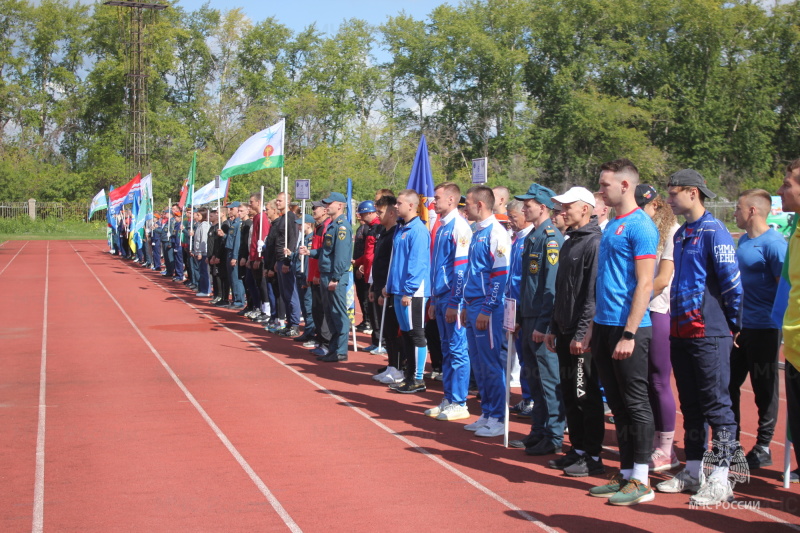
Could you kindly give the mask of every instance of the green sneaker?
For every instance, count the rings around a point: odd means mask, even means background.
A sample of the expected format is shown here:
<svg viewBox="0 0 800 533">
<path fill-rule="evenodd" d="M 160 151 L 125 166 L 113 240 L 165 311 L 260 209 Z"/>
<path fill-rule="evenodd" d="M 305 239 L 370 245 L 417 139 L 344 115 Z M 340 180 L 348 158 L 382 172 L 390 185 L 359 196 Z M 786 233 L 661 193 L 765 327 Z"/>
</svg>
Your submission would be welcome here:
<svg viewBox="0 0 800 533">
<path fill-rule="evenodd" d="M 655 496 L 654 491 L 648 486 L 635 479 L 631 479 L 621 490 L 609 498 L 609 503 L 613 505 L 624 506 L 629 506 L 644 502 L 652 501 Z"/>
<path fill-rule="evenodd" d="M 628 482 L 618 473 L 611 478 L 607 484 L 594 487 L 589 490 L 589 495 L 594 497 L 609 498 L 621 490 Z"/>
</svg>

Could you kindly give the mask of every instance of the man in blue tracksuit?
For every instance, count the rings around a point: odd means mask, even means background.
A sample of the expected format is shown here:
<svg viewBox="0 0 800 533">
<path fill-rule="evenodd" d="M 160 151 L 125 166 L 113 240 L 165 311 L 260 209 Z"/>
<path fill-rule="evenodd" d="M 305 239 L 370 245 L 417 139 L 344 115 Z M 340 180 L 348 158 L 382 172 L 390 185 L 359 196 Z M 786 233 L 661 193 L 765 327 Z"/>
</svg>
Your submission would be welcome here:
<svg viewBox="0 0 800 533">
<path fill-rule="evenodd" d="M 464 427 L 469 431 L 475 431 L 476 436 L 487 437 L 499 436 L 504 433 L 506 352 L 502 350 L 504 333 L 502 325 L 504 312 L 503 305 L 511 245 L 508 233 L 493 215 L 494 195 L 491 188 L 483 186 L 473 186 L 466 194 L 466 209 L 469 220 L 476 223 L 469 250 L 463 300 L 462 323 L 466 323 L 470 361 L 481 396 L 481 415 L 479 420 Z"/>
<path fill-rule="evenodd" d="M 182 237 L 182 213 L 178 203 L 172 205 L 172 218 L 169 223 L 170 225 L 170 231 L 169 243 L 172 251 L 174 264 L 174 274 L 173 281 L 183 282 L 184 272 L 184 268 L 183 255 L 181 243 Z"/>
<path fill-rule="evenodd" d="M 406 363 L 405 378 L 400 384 L 391 384 L 390 388 L 400 393 L 415 393 L 425 391 L 426 387 L 423 378 L 424 368 L 427 357 L 427 344 L 424 329 L 424 317 L 426 301 L 431 294 L 430 283 L 430 233 L 425 224 L 417 215 L 420 198 L 414 190 L 407 189 L 398 193 L 396 206 L 398 217 L 403 221 L 397 225 L 393 239 L 393 257 L 385 289 L 385 297 L 393 297 L 394 306 L 401 332 L 403 357 Z"/>
<path fill-rule="evenodd" d="M 233 300 L 228 307 L 235 309 L 242 309 L 245 304 L 245 294 L 243 281 L 239 278 L 239 249 L 241 245 L 241 226 L 242 222 L 239 213 L 240 202 L 236 201 L 226 206 L 233 212 L 234 217 L 230 224 L 229 229 L 225 238 L 225 247 L 228 264 L 227 269 L 229 281 L 233 297 Z"/>
<path fill-rule="evenodd" d="M 670 289 L 670 334 L 671 360 L 684 419 L 686 468 L 670 480 L 661 483 L 656 487 L 663 492 L 696 492 L 689 501 L 696 505 L 714 505 L 730 501 L 734 497 L 728 477 L 733 455 L 738 447 L 737 428 L 729 391 L 731 350 L 733 345 L 732 335 L 740 332 L 742 296 L 743 291 L 734 242 L 726 227 L 704 208 L 704 200 L 717 196 L 708 189 L 702 176 L 694 170 L 684 169 L 670 176 L 668 203 L 677 216 L 683 215 L 687 221 L 677 230 L 674 239 L 674 256 L 675 272 Z M 706 452 L 707 434 L 706 425 L 712 429 L 713 451 Z M 707 476 L 703 474 L 704 466 L 712 472 Z"/>
<path fill-rule="evenodd" d="M 322 248 L 309 250 L 307 246 L 300 246 L 300 253 L 318 260 L 322 301 L 326 320 L 331 328 L 331 338 L 327 354 L 318 356 L 317 359 L 326 362 L 346 361 L 348 357 L 347 353 L 348 333 L 351 325 L 348 313 L 347 292 L 351 284 L 352 252 L 353 243 L 352 228 L 345 215 L 346 198 L 342 193 L 333 192 L 324 201 L 331 221 L 324 233 Z"/>
<path fill-rule="evenodd" d="M 431 255 L 433 300 L 429 312 L 435 320 L 441 338 L 444 399 L 439 406 L 424 411 L 427 416 L 446 421 L 468 418 L 469 414 L 466 404 L 469 382 L 470 368 L 465 326 L 459 319 L 469 247 L 473 235 L 468 223 L 458 212 L 458 205 L 461 195 L 459 187 L 455 183 L 447 182 L 437 186 L 434 192 L 435 210 L 441 222 L 436 234 Z"/>
</svg>

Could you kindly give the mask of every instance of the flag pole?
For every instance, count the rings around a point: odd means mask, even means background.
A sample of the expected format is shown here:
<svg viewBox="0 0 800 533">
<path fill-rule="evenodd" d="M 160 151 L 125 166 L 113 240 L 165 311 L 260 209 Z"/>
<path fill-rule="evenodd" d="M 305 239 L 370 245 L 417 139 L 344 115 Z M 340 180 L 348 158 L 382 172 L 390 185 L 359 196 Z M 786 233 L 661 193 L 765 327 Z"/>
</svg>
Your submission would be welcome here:
<svg viewBox="0 0 800 533">
<path fill-rule="evenodd" d="M 168 229 L 168 240 L 171 239 L 171 218 L 172 214 L 171 209 L 171 198 L 172 197 L 168 198 L 168 208 L 167 206 L 168 214 L 168 219 L 167 223 Z"/>
<path fill-rule="evenodd" d="M 301 202 L 301 231 L 298 237 L 298 248 L 301 241 L 301 236 L 303 244 L 305 241 L 305 232 L 304 234 L 305 226 L 305 217 L 306 201 L 304 198 Z M 305 274 L 304 267 L 304 256 L 300 255 L 300 272 Z"/>
<path fill-rule="evenodd" d="M 793 444 L 790 439 L 789 422 L 789 416 L 787 411 L 786 420 L 786 433 L 784 451 L 784 459 L 783 488 L 787 490 L 790 486 L 791 472 L 791 452 Z M 792 364 L 785 361 L 785 365 Z"/>
<path fill-rule="evenodd" d="M 287 175 L 285 178 L 284 199 L 285 208 L 284 219 L 284 234 L 285 244 L 289 245 L 288 244 L 288 214 L 290 207 L 289 197 L 288 192 L 288 181 L 289 179 Z M 283 177 L 283 167 L 281 167 L 281 172 Z"/>
<path fill-rule="evenodd" d="M 513 332 L 509 330 L 507 333 L 507 354 L 505 388 L 505 407 L 504 436 L 504 447 L 508 448 L 509 434 L 509 415 L 510 389 L 511 373 L 514 359 L 516 358 L 516 347 L 513 336 Z"/>
<path fill-rule="evenodd" d="M 263 224 L 264 202 L 264 186 L 262 185 L 260 189 L 261 200 L 260 200 L 259 223 L 259 234 L 258 241 L 263 241 Z"/>
</svg>

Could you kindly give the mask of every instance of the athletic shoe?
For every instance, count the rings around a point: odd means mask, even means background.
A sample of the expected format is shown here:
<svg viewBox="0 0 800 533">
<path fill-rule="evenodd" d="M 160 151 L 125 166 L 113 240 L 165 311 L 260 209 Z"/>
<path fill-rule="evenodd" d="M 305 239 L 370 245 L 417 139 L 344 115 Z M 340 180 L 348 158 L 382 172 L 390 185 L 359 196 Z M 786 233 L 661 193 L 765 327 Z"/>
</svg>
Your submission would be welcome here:
<svg viewBox="0 0 800 533">
<path fill-rule="evenodd" d="M 756 445 L 746 455 L 747 463 L 750 470 L 771 466 L 773 463 L 770 450 L 768 448 L 765 452 L 760 446 Z"/>
<path fill-rule="evenodd" d="M 389 372 L 389 367 L 385 367 L 385 368 L 386 369 L 379 373 L 372 376 L 372 379 L 376 381 L 380 382 L 383 377 Z"/>
<path fill-rule="evenodd" d="M 525 449 L 525 453 L 528 455 L 535 456 L 558 454 L 562 453 L 562 444 L 556 444 L 546 437 L 545 437 L 536 444 Z"/>
<path fill-rule="evenodd" d="M 388 384 L 388 388 L 391 390 L 395 390 L 400 387 L 406 384 L 406 379 L 401 379 L 403 380 L 397 382 Z"/>
<path fill-rule="evenodd" d="M 672 493 L 690 492 L 693 493 L 697 493 L 703 484 L 704 476 L 701 471 L 699 478 L 692 477 L 686 468 L 680 471 L 680 472 L 670 479 L 662 482 L 657 485 L 656 488 L 659 492 Z"/>
<path fill-rule="evenodd" d="M 369 352 L 373 355 L 385 355 L 387 352 L 385 348 L 383 347 L 379 347 Z"/>
<path fill-rule="evenodd" d="M 313 335 L 307 334 L 304 330 L 303 334 L 295 338 L 294 337 L 294 342 L 303 343 L 307 342 L 313 338 Z"/>
<path fill-rule="evenodd" d="M 318 346 L 318 347 L 314 349 L 309 352 L 313 355 L 318 356 L 323 356 L 327 355 L 328 351 L 327 349 L 321 346 Z"/>
<path fill-rule="evenodd" d="M 226 300 L 220 300 L 214 304 L 213 305 L 217 307 L 227 307 L 229 304 L 230 303 Z"/>
<path fill-rule="evenodd" d="M 621 490 L 611 496 L 608 501 L 612 505 L 625 506 L 629 506 L 644 502 L 648 502 L 654 500 L 655 494 L 653 490 L 647 485 L 642 483 L 636 479 L 631 479 Z"/>
<path fill-rule="evenodd" d="M 671 457 L 668 457 L 660 448 L 656 448 L 652 454 L 649 463 L 649 469 L 653 472 L 661 472 L 666 470 L 670 470 L 679 466 L 680 466 L 680 462 L 673 449 L 671 453 Z"/>
<path fill-rule="evenodd" d="M 410 394 L 422 392 L 426 391 L 426 386 L 423 380 L 412 379 L 414 380 L 409 380 L 393 390 L 397 391 L 396 392 L 404 394 Z"/>
<path fill-rule="evenodd" d="M 300 330 L 296 327 L 288 327 L 281 330 L 276 334 L 282 337 L 292 338 L 300 336 Z"/>
<path fill-rule="evenodd" d="M 195 296 L 200 297 L 207 297 L 211 295 L 208 293 L 203 292 L 199 292 L 195 294 L 197 295 Z"/>
<path fill-rule="evenodd" d="M 424 414 L 429 417 L 435 418 L 451 403 L 445 397 L 438 406 L 424 410 Z"/>
<path fill-rule="evenodd" d="M 464 429 L 468 431 L 476 431 L 481 428 L 485 426 L 488 422 L 489 418 L 485 415 L 481 414 L 478 420 L 470 424 L 464 426 Z"/>
<path fill-rule="evenodd" d="M 790 472 L 790 483 L 800 483 L 800 468 Z M 781 480 L 784 480 L 784 476 L 783 473 L 781 476 Z"/>
<path fill-rule="evenodd" d="M 618 473 L 611 477 L 607 484 L 594 487 L 589 490 L 589 495 L 594 497 L 609 498 L 618 492 L 629 482 L 623 478 L 621 474 Z"/>
<path fill-rule="evenodd" d="M 363 351 L 367 352 L 371 352 L 373 350 L 377 348 L 377 346 L 375 345 L 370 345 L 363 349 Z"/>
<path fill-rule="evenodd" d="M 302 347 L 307 348 L 315 348 L 317 345 L 316 341 L 312 340 L 308 340 L 302 344 Z"/>
<path fill-rule="evenodd" d="M 519 418 L 531 418 L 534 404 L 533 400 L 528 400 L 525 404 L 523 408 L 515 414 Z"/>
<path fill-rule="evenodd" d="M 585 454 L 579 458 L 579 460 L 568 466 L 563 469 L 565 475 L 572 477 L 581 477 L 601 475 L 606 472 L 601 458 L 596 461 L 591 457 Z"/>
<path fill-rule="evenodd" d="M 689 500 L 691 505 L 710 506 L 725 502 L 729 502 L 733 500 L 733 491 L 727 479 L 721 479 L 715 476 L 709 476 L 699 489 L 696 494 L 692 495 Z"/>
<path fill-rule="evenodd" d="M 251 314 L 252 310 L 246 307 L 244 307 L 239 311 L 237 313 L 238 316 L 243 316 L 247 317 L 250 312 Z"/>
<path fill-rule="evenodd" d="M 398 369 L 390 366 L 387 370 L 379 380 L 379 382 L 385 384 L 390 385 L 390 389 L 392 384 L 401 384 L 404 380 L 404 373 Z"/>
<path fill-rule="evenodd" d="M 454 421 L 469 418 L 470 414 L 467 406 L 456 403 L 449 403 L 435 419 L 442 421 Z"/>
<path fill-rule="evenodd" d="M 383 367 L 379 367 L 375 370 L 375 374 L 382 374 L 386 372 L 387 369 L 388 371 L 389 366 L 381 366 Z"/>
<path fill-rule="evenodd" d="M 516 414 L 522 411 L 525 407 L 529 400 L 524 399 L 522 400 L 516 404 L 509 407 L 509 412 L 513 414 Z"/>
<path fill-rule="evenodd" d="M 486 424 L 482 427 L 477 429 L 475 432 L 475 436 L 480 437 L 493 437 L 500 436 L 504 434 L 504 423 L 499 421 L 497 418 L 489 417 Z"/>
<path fill-rule="evenodd" d="M 509 441 L 509 448 L 523 449 L 532 447 L 545 437 L 542 435 L 529 435 L 520 440 L 513 440 Z"/>
<path fill-rule="evenodd" d="M 575 449 L 570 449 L 565 455 L 556 459 L 549 461 L 548 466 L 553 469 L 562 470 L 574 464 L 579 461 L 583 457 L 574 450 Z"/>
<path fill-rule="evenodd" d="M 373 333 L 373 330 L 371 326 L 368 326 L 364 328 L 362 332 L 367 335 L 369 335 Z"/>
<path fill-rule="evenodd" d="M 221 297 L 217 296 L 215 296 L 210 302 L 212 305 L 217 303 L 221 301 L 222 299 Z"/>
<path fill-rule="evenodd" d="M 440 371 L 432 371 L 431 374 L 431 379 L 437 381 L 443 381 L 443 373 Z"/>
<path fill-rule="evenodd" d="M 270 319 L 270 318 L 269 314 L 265 313 L 263 313 L 263 314 L 256 318 L 254 321 L 260 324 L 266 324 Z"/>
</svg>

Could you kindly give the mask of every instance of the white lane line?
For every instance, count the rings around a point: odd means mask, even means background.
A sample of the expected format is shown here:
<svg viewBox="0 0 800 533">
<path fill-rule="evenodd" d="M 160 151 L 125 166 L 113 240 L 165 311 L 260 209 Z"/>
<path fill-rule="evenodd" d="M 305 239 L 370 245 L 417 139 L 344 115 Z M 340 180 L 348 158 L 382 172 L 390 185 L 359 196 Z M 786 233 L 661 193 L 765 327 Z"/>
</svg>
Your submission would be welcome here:
<svg viewBox="0 0 800 533">
<path fill-rule="evenodd" d="M 70 245 L 87 268 L 152 353 L 162 365 L 173 380 L 231 454 L 240 466 L 247 474 L 283 521 L 290 531 L 297 533 L 303 532 L 266 485 L 218 426 L 207 413 L 147 338 L 93 270 L 78 252 L 70 242 Z"/>
<path fill-rule="evenodd" d="M 364 418 L 455 475 L 473 487 L 516 513 L 521 517 L 549 533 L 556 533 L 556 530 L 493 491 L 468 475 L 462 472 L 431 452 L 390 428 L 344 398 L 334 393 L 296 369 L 286 364 L 271 353 L 264 350 L 253 341 L 243 336 L 217 320 L 214 316 L 195 306 L 161 284 L 157 279 L 154 284 L 189 307 L 200 313 L 244 342 L 249 344 L 274 361 L 309 383 L 314 387 L 335 399 L 353 410 Z M 153 281 L 128 265 L 129 268 L 149 281 Z"/>
<path fill-rule="evenodd" d="M 32 532 L 39 533 L 43 531 L 44 509 L 44 484 L 46 409 L 46 379 L 48 316 L 49 282 L 49 253 L 50 247 L 48 242 L 47 246 L 44 297 L 44 306 L 42 335 L 39 394 L 38 417 L 35 471 Z"/>
<path fill-rule="evenodd" d="M 30 241 L 26 241 L 23 245 L 11 259 L 7 264 L 1 271 L 0 269 L 0 275 L 2 275 L 8 267 L 21 252 L 25 247 L 28 243 Z M 49 249 L 49 242 L 48 244 L 48 251 Z"/>
</svg>

